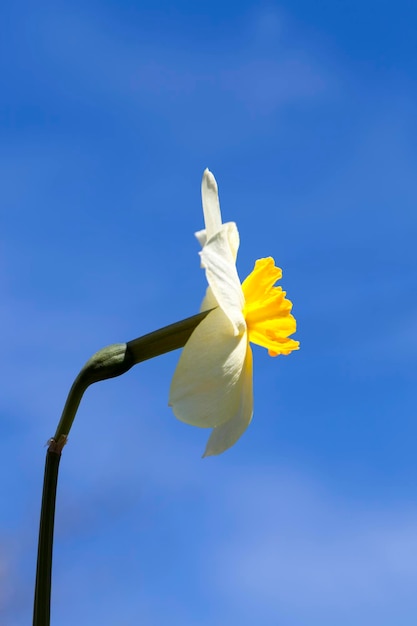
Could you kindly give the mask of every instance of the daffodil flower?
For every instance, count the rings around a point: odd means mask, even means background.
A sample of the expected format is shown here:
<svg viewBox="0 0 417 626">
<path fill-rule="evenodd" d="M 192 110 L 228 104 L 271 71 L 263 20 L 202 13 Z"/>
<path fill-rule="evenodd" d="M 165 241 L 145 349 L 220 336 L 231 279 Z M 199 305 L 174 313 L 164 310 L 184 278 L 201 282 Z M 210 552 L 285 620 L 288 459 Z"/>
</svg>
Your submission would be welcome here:
<svg viewBox="0 0 417 626">
<path fill-rule="evenodd" d="M 202 247 L 200 255 L 209 285 L 201 307 L 202 311 L 212 309 L 194 331 L 184 348 L 171 383 L 169 402 L 177 419 L 195 426 L 213 428 L 203 456 L 219 454 L 231 447 L 240 437 L 250 424 L 253 413 L 253 383 L 251 342 L 267 348 L 270 355 L 288 354 L 299 347 L 299 343 L 288 336 L 296 331 L 296 322 L 291 313 L 292 304 L 281 287 L 273 286 L 283 275 L 271 257 L 257 260 L 253 271 L 241 285 L 236 266 L 236 260 L 239 243 L 239 236 L 236 224 L 232 222 L 223 224 L 221 218 L 217 184 L 213 174 L 206 168 L 202 182 L 202 199 L 205 229 L 195 234 Z"/>
</svg>

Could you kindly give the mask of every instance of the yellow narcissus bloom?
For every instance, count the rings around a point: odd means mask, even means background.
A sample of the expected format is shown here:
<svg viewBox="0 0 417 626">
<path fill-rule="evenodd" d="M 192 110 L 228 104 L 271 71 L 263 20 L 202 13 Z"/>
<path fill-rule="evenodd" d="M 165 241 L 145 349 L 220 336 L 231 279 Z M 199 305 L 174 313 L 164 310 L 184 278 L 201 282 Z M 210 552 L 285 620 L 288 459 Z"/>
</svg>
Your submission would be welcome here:
<svg viewBox="0 0 417 626">
<path fill-rule="evenodd" d="M 296 322 L 291 313 L 292 303 L 285 298 L 286 294 L 281 288 L 273 285 L 282 277 L 282 272 L 270 257 L 256 261 L 254 269 L 241 285 L 236 268 L 236 260 L 239 243 L 239 235 L 235 222 L 222 224 L 216 179 L 207 168 L 202 179 L 202 202 L 206 229 L 195 234 L 202 247 L 200 255 L 209 285 L 200 311 L 212 309 L 194 331 L 184 348 L 171 383 L 169 402 L 177 419 L 195 426 L 213 428 L 204 456 L 219 454 L 231 447 L 248 427 L 253 415 L 253 387 L 251 342 L 267 348 L 270 355 L 288 354 L 299 347 L 299 342 L 288 337 L 296 331 Z"/>
</svg>

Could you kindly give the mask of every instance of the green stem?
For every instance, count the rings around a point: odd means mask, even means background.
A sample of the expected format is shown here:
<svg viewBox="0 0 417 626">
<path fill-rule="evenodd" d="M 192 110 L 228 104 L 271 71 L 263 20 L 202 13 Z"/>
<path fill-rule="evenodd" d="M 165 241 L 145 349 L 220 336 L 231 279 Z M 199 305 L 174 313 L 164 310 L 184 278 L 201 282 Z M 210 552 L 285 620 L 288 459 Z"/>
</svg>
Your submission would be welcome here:
<svg viewBox="0 0 417 626">
<path fill-rule="evenodd" d="M 56 491 L 59 465 L 61 456 L 61 452 L 48 449 L 46 457 L 39 532 L 37 566 L 34 605 L 34 617 L 33 622 L 34 626 L 47 626 L 50 622 L 50 606 L 53 540 L 55 506 L 56 498 Z"/>
<path fill-rule="evenodd" d="M 114 344 L 101 350 L 91 357 L 79 373 L 70 390 L 54 437 L 50 440 L 46 458 L 40 520 L 37 564 L 36 575 L 33 626 L 49 626 L 50 618 L 51 581 L 55 506 L 59 465 L 62 449 L 65 444 L 84 392 L 92 383 L 121 375 L 138 363 L 173 350 L 183 347 L 198 324 L 202 321 L 209 311 L 201 313 L 124 344 Z"/>
</svg>

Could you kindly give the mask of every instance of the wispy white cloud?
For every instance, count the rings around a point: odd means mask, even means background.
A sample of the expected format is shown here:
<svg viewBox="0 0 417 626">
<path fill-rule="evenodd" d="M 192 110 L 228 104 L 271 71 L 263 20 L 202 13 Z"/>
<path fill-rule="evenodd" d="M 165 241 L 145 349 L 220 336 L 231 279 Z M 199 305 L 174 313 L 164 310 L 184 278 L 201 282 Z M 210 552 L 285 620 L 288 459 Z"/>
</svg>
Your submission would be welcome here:
<svg viewBox="0 0 417 626">
<path fill-rule="evenodd" d="M 59 64 L 60 72 L 65 71 L 72 82 L 87 90 L 125 99 L 125 103 L 163 108 L 170 103 L 184 106 L 186 111 L 208 97 L 217 111 L 216 101 L 226 107 L 242 113 L 245 109 L 251 112 L 270 113 L 283 105 L 319 97 L 330 88 L 334 79 L 321 61 L 314 60 L 314 51 L 307 51 L 278 37 L 279 30 L 289 27 L 276 12 L 260 11 L 251 16 L 251 28 L 242 20 L 236 19 L 234 42 L 229 44 L 227 39 L 214 42 L 209 54 L 206 47 L 193 44 L 189 50 L 186 42 L 155 32 L 154 37 L 139 28 L 136 34 L 123 39 L 119 29 L 114 29 L 109 19 L 92 19 L 87 12 L 63 11 L 61 6 L 59 12 L 52 9 L 36 17 L 31 35 L 41 41 L 44 52 L 48 53 L 48 64 Z M 57 82 L 57 90 L 65 87 Z M 296 40 L 296 33 L 292 31 L 291 36 Z"/>
<path fill-rule="evenodd" d="M 273 623 L 273 616 L 283 624 L 305 624 L 356 624 L 365 626 L 374 617 L 381 624 L 389 624 L 398 611 L 404 616 L 404 624 L 412 624 L 412 616 L 417 612 L 417 603 L 413 589 L 417 574 L 415 555 L 417 548 L 417 507 L 404 503 L 395 507 L 374 507 L 346 500 L 299 475 L 286 474 L 272 469 L 251 476 L 241 476 L 241 487 L 233 489 L 228 485 L 229 500 L 225 506 L 228 513 L 228 524 L 212 555 L 212 582 L 218 593 L 226 597 L 230 605 L 257 615 L 261 623 Z"/>
<path fill-rule="evenodd" d="M 116 610 L 120 604 L 125 621 L 144 614 L 153 623 L 163 625 L 167 608 L 185 624 L 208 623 L 225 624 L 231 619 L 248 626 L 254 623 L 293 625 L 330 626 L 334 624 L 367 626 L 373 617 L 383 626 L 389 626 L 396 615 L 400 615 L 403 626 L 412 626 L 417 607 L 414 590 L 417 568 L 414 556 L 417 549 L 417 510 L 414 504 L 406 501 L 368 503 L 350 499 L 329 489 L 318 479 L 279 464 L 266 467 L 240 466 L 226 460 L 222 467 L 201 463 L 197 467 L 189 453 L 181 460 L 185 473 L 175 474 L 178 484 L 162 483 L 151 463 L 146 469 L 146 452 L 140 449 L 142 479 L 137 475 L 128 479 L 125 496 L 117 496 L 108 489 L 93 490 L 93 499 L 69 492 L 67 480 L 62 485 L 58 520 L 54 592 L 56 617 L 65 625 L 77 618 L 79 605 L 89 614 Z M 167 591 L 166 582 L 172 578 L 172 595 Z M 72 591 L 72 603 L 65 594 L 68 588 Z M 129 493 L 133 486 L 141 483 L 141 487 Z M 118 573 L 123 570 L 125 575 L 121 580 Z M 181 588 L 184 575 L 187 583 Z"/>
</svg>

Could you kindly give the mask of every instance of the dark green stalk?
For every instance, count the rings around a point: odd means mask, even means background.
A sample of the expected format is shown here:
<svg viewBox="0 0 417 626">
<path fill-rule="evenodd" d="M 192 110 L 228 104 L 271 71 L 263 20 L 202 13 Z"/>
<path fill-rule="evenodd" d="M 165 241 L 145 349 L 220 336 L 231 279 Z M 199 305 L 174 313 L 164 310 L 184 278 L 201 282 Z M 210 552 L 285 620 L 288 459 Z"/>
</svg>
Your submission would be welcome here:
<svg viewBox="0 0 417 626">
<path fill-rule="evenodd" d="M 79 373 L 70 390 L 54 437 L 50 440 L 46 458 L 40 520 L 37 566 L 36 575 L 33 626 L 49 626 L 50 622 L 51 578 L 56 494 L 59 465 L 62 450 L 66 442 L 79 405 L 85 391 L 93 383 L 121 375 L 138 363 L 173 350 L 183 347 L 196 327 L 209 312 L 206 311 L 124 344 L 114 344 L 104 348 L 91 357 Z"/>
<path fill-rule="evenodd" d="M 34 606 L 34 626 L 47 626 L 50 622 L 50 604 L 51 584 L 52 562 L 53 538 L 57 482 L 59 465 L 61 456 L 61 451 L 56 451 L 48 449 L 46 457 L 39 532 L 37 564 Z"/>
</svg>

